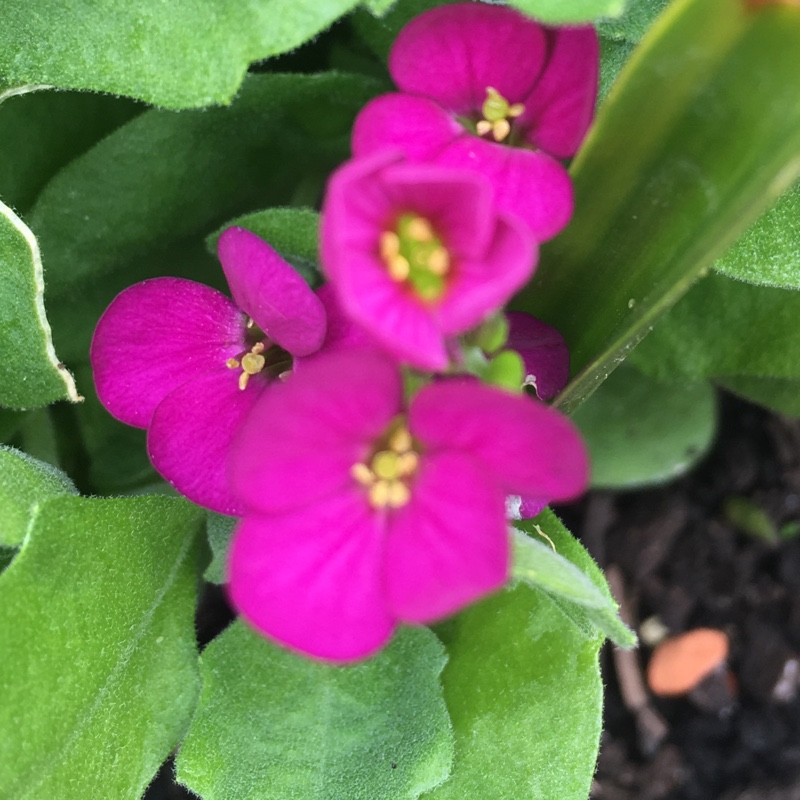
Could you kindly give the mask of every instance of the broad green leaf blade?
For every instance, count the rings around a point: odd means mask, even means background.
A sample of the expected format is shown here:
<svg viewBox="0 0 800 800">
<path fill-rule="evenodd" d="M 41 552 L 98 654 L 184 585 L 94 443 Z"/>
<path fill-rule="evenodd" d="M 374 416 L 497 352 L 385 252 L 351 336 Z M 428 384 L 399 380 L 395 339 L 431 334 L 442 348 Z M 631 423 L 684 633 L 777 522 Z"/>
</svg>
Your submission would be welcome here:
<svg viewBox="0 0 800 800">
<path fill-rule="evenodd" d="M 555 543 L 551 546 L 553 530 L 557 532 L 562 542 L 570 535 L 552 512 L 547 512 L 533 521 L 516 522 L 513 541 L 514 553 L 513 577 L 547 593 L 583 632 L 599 632 L 621 646 L 630 647 L 636 643 L 635 636 L 618 617 L 616 604 L 607 591 L 603 592 L 596 583 L 559 551 Z M 582 549 L 575 541 L 573 549 Z"/>
<path fill-rule="evenodd" d="M 448 777 L 452 756 L 452 735 L 438 677 L 445 662 L 443 648 L 431 632 L 423 628 L 401 629 L 387 648 L 373 658 L 352 667 L 329 666 L 288 653 L 236 622 L 209 645 L 202 655 L 203 687 L 199 707 L 177 758 L 177 778 L 205 800 L 332 800 L 411 800 Z"/>
<path fill-rule="evenodd" d="M 716 406 L 714 389 L 707 381 L 691 382 L 684 380 L 656 381 L 629 365 L 621 365 L 590 399 L 575 412 L 573 419 L 580 429 L 590 452 L 592 469 L 592 486 L 600 488 L 631 488 L 667 481 L 684 474 L 710 447 L 716 428 Z"/>
<path fill-rule="evenodd" d="M 89 93 L 42 91 L 16 97 L 0 104 L 0 151 L 6 155 L 0 161 L 0 197 L 20 214 L 24 214 L 34 202 L 38 193 L 58 169 L 142 110 L 142 105 L 124 99 Z"/>
<path fill-rule="evenodd" d="M 35 507 L 49 498 L 64 494 L 76 494 L 75 487 L 66 475 L 51 465 L 35 459 L 27 454 L 13 448 L 0 446 L 0 545 L 13 547 L 22 543 Z"/>
<path fill-rule="evenodd" d="M 749 400 L 781 413 L 792 416 L 800 417 L 800 378 L 770 378 L 741 376 L 718 379 L 717 383 L 724 388 Z"/>
<path fill-rule="evenodd" d="M 670 312 L 632 355 L 632 362 L 643 371 L 663 381 L 746 376 L 758 376 L 795 379 L 800 377 L 800 292 L 749 284 L 713 273 L 696 285 Z"/>
<path fill-rule="evenodd" d="M 21 800 L 85 800 L 101 790 L 104 797 L 137 800 L 187 728 L 199 689 L 193 619 L 197 563 L 197 535 L 202 514 L 185 501 L 154 497 L 107 500 L 59 496 L 39 506 L 23 549 L 0 578 L 0 729 L 0 796 Z"/>
<path fill-rule="evenodd" d="M 275 193 L 288 193 L 307 175 L 324 175 L 347 155 L 350 129 L 356 113 L 381 85 L 363 76 L 327 73 L 318 75 L 262 74 L 249 77 L 232 107 L 180 113 L 152 110 L 127 123 L 59 173 L 41 194 L 31 214 L 31 225 L 38 235 L 48 263 L 48 290 L 55 296 L 72 289 L 77 296 L 84 290 L 82 285 L 188 237 L 203 237 L 231 217 L 253 208 L 274 204 Z"/>
<path fill-rule="evenodd" d="M 603 637 L 583 633 L 546 593 L 521 583 L 463 611 L 441 630 L 450 658 L 441 678 L 456 737 L 455 758 L 452 776 L 442 786 L 424 795 L 423 800 L 463 800 L 467 798 L 501 800 L 537 798 L 544 800 L 586 800 L 594 773 L 601 727 L 602 685 L 597 657 Z M 558 525 L 550 524 L 555 518 L 549 511 L 536 520 L 548 531 L 558 551 L 577 564 L 608 593 L 601 575 L 582 548 Z"/>
<path fill-rule="evenodd" d="M 747 231 L 714 265 L 715 269 L 731 277 L 757 284 L 794 289 L 800 289 L 800 185 L 796 185 L 781 197 L 776 204 L 751 226 Z"/>
<path fill-rule="evenodd" d="M 238 518 L 228 516 L 209 511 L 207 512 L 206 527 L 208 541 L 212 554 L 212 559 L 204 574 L 204 579 L 209 582 L 217 584 L 225 583 L 225 574 L 228 550 Z"/>
<path fill-rule="evenodd" d="M 8 87 L 36 84 L 125 95 L 167 108 L 190 108 L 231 102 L 241 84 L 250 63 L 294 49 L 325 29 L 354 6 L 357 0 L 188 0 L 168 4 L 157 0 L 106 0 L 69 2 L 55 6 L 47 0 L 6 0 L 3 6 L 3 24 L 0 30 L 0 83 Z"/>
<path fill-rule="evenodd" d="M 297 269 L 308 282 L 314 284 L 319 278 L 318 253 L 318 241 L 320 218 L 317 212 L 308 208 L 272 208 L 252 213 L 231 220 L 206 240 L 209 251 L 215 254 L 219 237 L 226 228 L 233 226 L 239 226 L 256 234 L 266 241 Z"/>
<path fill-rule="evenodd" d="M 378 17 L 382 16 L 391 8 L 395 1 L 396 0 L 362 0 L 362 5 L 369 9 L 371 13 Z"/>
<path fill-rule="evenodd" d="M 800 6 L 773 3 L 750 10 L 742 0 L 679 0 L 660 17 L 624 69 L 574 165 L 576 214 L 568 230 L 548 247 L 533 283 L 523 294 L 520 305 L 560 329 L 570 346 L 575 377 L 557 400 L 557 406 L 570 411 L 584 401 L 657 321 L 750 223 L 794 181 L 800 169 L 800 106 L 797 101 L 797 76 L 800 72 Z"/>
<path fill-rule="evenodd" d="M 0 353 L 4 354 L 0 362 L 0 405 L 15 408 L 39 407 L 61 399 L 80 401 L 73 378 L 56 356 L 51 337 L 51 331 L 44 307 L 44 288 L 42 260 L 38 244 L 30 229 L 8 206 L 0 201 Z"/>
</svg>

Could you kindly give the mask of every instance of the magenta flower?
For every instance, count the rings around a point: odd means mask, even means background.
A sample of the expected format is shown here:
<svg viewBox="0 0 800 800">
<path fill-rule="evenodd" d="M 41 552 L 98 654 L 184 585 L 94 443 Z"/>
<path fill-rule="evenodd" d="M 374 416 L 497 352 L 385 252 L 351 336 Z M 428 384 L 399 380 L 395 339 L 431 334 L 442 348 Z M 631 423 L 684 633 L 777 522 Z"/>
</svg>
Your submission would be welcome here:
<svg viewBox="0 0 800 800">
<path fill-rule="evenodd" d="M 592 27 L 549 29 L 506 7 L 476 3 L 461 3 L 432 9 L 412 20 L 400 33 L 390 53 L 389 69 L 401 93 L 384 95 L 368 103 L 355 122 L 352 146 L 356 158 L 386 149 L 400 151 L 411 160 L 472 169 L 488 177 L 494 185 L 498 207 L 523 218 L 540 242 L 562 230 L 572 214 L 572 190 L 568 174 L 558 160 L 574 155 L 592 120 L 597 89 L 599 58 L 597 35 Z"/>
<path fill-rule="evenodd" d="M 444 369 L 449 363 L 447 339 L 468 330 L 501 307 L 532 275 L 537 253 L 535 242 L 525 227 L 514 218 L 494 211 L 491 186 L 485 178 L 472 172 L 429 165 L 410 164 L 389 153 L 348 162 L 333 175 L 329 183 L 322 216 L 321 246 L 323 266 L 345 311 L 391 353 L 420 369 Z"/>
<path fill-rule="evenodd" d="M 536 400 L 471 381 L 443 380 L 427 385 L 406 405 L 400 368 L 381 353 L 361 350 L 325 356 L 261 397 L 244 424 L 231 454 L 232 485 L 245 511 L 235 534 L 228 566 L 229 591 L 233 604 L 253 626 L 287 647 L 322 659 L 345 661 L 366 657 L 384 645 L 398 623 L 430 623 L 501 587 L 509 574 L 509 546 L 505 503 L 508 494 L 543 495 L 556 499 L 572 498 L 585 488 L 588 461 L 581 439 L 569 420 Z"/>
<path fill-rule="evenodd" d="M 110 413 L 122 422 L 148 430 L 148 453 L 155 468 L 184 495 L 200 505 L 222 513 L 236 514 L 239 508 L 228 487 L 226 464 L 231 441 L 257 399 L 272 381 L 292 369 L 293 359 L 314 354 L 322 347 L 326 336 L 326 308 L 335 315 L 336 309 L 328 291 L 319 299 L 292 267 L 258 236 L 240 228 L 228 228 L 219 239 L 218 253 L 234 300 L 205 285 L 181 278 L 156 278 L 133 285 L 115 298 L 98 322 L 90 352 L 98 396 Z M 346 344 L 351 333 L 345 321 L 334 321 L 335 341 Z"/>
</svg>

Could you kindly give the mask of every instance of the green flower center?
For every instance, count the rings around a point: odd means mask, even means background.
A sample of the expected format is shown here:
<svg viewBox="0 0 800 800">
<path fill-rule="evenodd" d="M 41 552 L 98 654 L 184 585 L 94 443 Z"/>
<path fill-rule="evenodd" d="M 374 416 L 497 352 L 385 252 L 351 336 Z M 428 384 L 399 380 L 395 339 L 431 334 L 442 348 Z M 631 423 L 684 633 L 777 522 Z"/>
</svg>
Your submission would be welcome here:
<svg viewBox="0 0 800 800">
<path fill-rule="evenodd" d="M 399 283 L 409 283 L 422 300 L 431 301 L 439 299 L 445 291 L 452 264 L 451 256 L 428 219 L 413 213 L 407 213 L 400 216 L 396 223 L 394 230 L 384 231 L 380 238 L 379 248 L 381 257 L 391 278 Z"/>
</svg>

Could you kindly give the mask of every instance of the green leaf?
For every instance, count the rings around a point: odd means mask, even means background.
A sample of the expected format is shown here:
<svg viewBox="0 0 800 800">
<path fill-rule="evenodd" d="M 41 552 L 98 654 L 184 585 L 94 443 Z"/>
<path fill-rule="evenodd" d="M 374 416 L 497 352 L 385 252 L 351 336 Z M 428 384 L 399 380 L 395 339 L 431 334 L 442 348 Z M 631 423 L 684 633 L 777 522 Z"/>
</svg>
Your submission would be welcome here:
<svg viewBox="0 0 800 800">
<path fill-rule="evenodd" d="M 659 18 L 623 72 L 574 164 L 576 213 L 567 231 L 547 247 L 535 279 L 524 293 L 519 305 L 557 327 L 566 337 L 575 376 L 556 402 L 561 409 L 572 410 L 585 400 L 669 308 L 758 215 L 793 183 L 800 169 L 800 105 L 796 101 L 796 82 L 800 67 L 800 7 L 777 3 L 761 5 L 752 10 L 741 0 L 678 0 Z"/>
<path fill-rule="evenodd" d="M 800 183 L 780 198 L 777 203 L 750 227 L 747 231 L 714 265 L 715 269 L 731 277 L 757 284 L 794 289 L 800 289 L 800 229 L 798 225 L 800 218 Z"/>
<path fill-rule="evenodd" d="M 625 0 L 509 0 L 509 5 L 513 6 L 530 16 L 548 24 L 565 24 L 592 21 L 600 17 L 617 17 L 622 13 L 625 7 Z"/>
<path fill-rule="evenodd" d="M 49 498 L 64 494 L 75 494 L 76 490 L 70 479 L 59 470 L 49 464 L 36 460 L 27 454 L 13 448 L 0 446 L 0 545 L 12 547 L 22 543 L 35 507 Z"/>
<path fill-rule="evenodd" d="M 443 649 L 431 632 L 423 628 L 401 629 L 388 647 L 372 659 L 351 667 L 330 666 L 293 655 L 259 636 L 237 622 L 209 645 L 202 655 L 203 687 L 199 707 L 177 758 L 177 779 L 206 800 L 281 799 L 289 797 L 305 800 L 402 800 L 415 798 L 447 777 L 452 757 L 452 735 L 438 679 L 445 660 Z"/>
<path fill-rule="evenodd" d="M 212 559 L 204 574 L 204 579 L 209 582 L 217 584 L 225 583 L 225 573 L 228 551 L 234 528 L 240 519 L 208 511 L 207 510 L 206 527 L 207 535 L 212 554 Z"/>
<path fill-rule="evenodd" d="M 632 354 L 632 362 L 643 371 L 663 381 L 673 381 L 679 378 L 723 378 L 747 376 L 798 379 L 800 374 L 800 292 L 752 285 L 712 273 L 696 285 L 670 312 L 653 332 Z"/>
<path fill-rule="evenodd" d="M 159 766 L 178 743 L 189 722 L 199 689 L 193 618 L 197 565 L 197 534 L 202 514 L 184 501 L 155 497 L 109 500 L 57 496 L 39 506 L 22 550 L 0 578 L 0 733 L 0 796 L 22 800 L 83 800 L 98 794 L 111 798 L 139 798 Z"/>
<path fill-rule="evenodd" d="M 749 498 L 734 495 L 725 499 L 723 506 L 723 511 L 728 522 L 739 530 L 757 540 L 774 545 L 779 542 L 779 534 L 774 522 L 764 510 Z"/>
<path fill-rule="evenodd" d="M 250 231 L 264 239 L 288 261 L 292 264 L 309 283 L 315 283 L 319 278 L 318 255 L 319 214 L 312 209 L 304 208 L 272 208 L 247 214 L 231 220 L 207 239 L 207 247 L 211 253 L 216 254 L 218 238 L 225 229 L 232 226 L 238 226 Z"/>
<path fill-rule="evenodd" d="M 252 208 L 279 203 L 305 175 L 323 175 L 347 155 L 350 130 L 355 114 L 381 87 L 374 80 L 361 76 L 327 73 L 318 75 L 264 74 L 249 77 L 232 107 L 178 113 L 156 110 L 145 113 L 117 130 L 59 173 L 40 196 L 31 214 L 31 225 L 37 232 L 48 263 L 48 290 L 53 296 L 80 295 L 86 284 L 184 239 L 203 236 L 233 216 Z"/>
<path fill-rule="evenodd" d="M 634 50 L 635 45 L 627 40 L 614 40 L 600 37 L 600 65 L 598 99 L 598 105 L 603 102 L 622 69 Z"/>
<path fill-rule="evenodd" d="M 659 15 L 664 11 L 668 4 L 669 0 L 628 0 L 624 12 L 618 19 L 610 20 L 601 20 L 597 26 L 598 33 L 603 37 L 636 43 L 640 41 Z"/>
<path fill-rule="evenodd" d="M 667 481 L 683 474 L 708 450 L 716 429 L 716 405 L 714 388 L 707 382 L 689 382 L 675 379 L 663 383 L 650 378 L 631 366 L 622 364 L 590 399 L 574 413 L 573 420 L 579 427 L 590 452 L 592 469 L 592 486 L 603 488 L 631 488 Z"/>
<path fill-rule="evenodd" d="M 27 211 L 46 182 L 64 165 L 142 110 L 141 105 L 120 98 L 88 93 L 43 91 L 30 93 L 12 98 L 0 105 L 0 151 L 8 155 L 0 160 L 0 197 L 20 214 Z"/>
<path fill-rule="evenodd" d="M 800 417 L 800 379 L 754 377 L 743 376 L 718 379 L 716 381 L 720 386 L 753 402 L 760 404 L 777 412 L 792 416 Z"/>
<path fill-rule="evenodd" d="M 587 552 L 574 540 L 555 515 L 547 510 L 534 520 L 515 522 L 513 577 L 547 593 L 584 633 L 591 636 L 598 632 L 623 647 L 632 647 L 636 642 L 635 636 L 618 617 L 617 606 L 607 589 L 604 579 L 594 563 L 590 562 L 595 573 L 592 579 L 567 556 L 574 560 L 578 551 L 583 559 L 590 560 Z M 562 552 L 558 546 L 564 547 L 567 542 L 569 549 Z M 552 533 L 559 539 L 559 545 L 555 544 Z"/>
<path fill-rule="evenodd" d="M 502 800 L 532 799 L 586 800 L 594 773 L 602 719 L 602 685 L 597 658 L 603 637 L 586 633 L 572 624 L 552 595 L 521 583 L 463 611 L 440 629 L 450 657 L 441 678 L 456 737 L 454 769 L 449 781 L 424 796 L 424 800 L 463 800 L 467 798 Z M 594 580 L 603 583 L 602 594 L 608 594 L 602 576 L 579 546 L 549 512 L 537 518 L 560 552 L 578 564 Z"/>
<path fill-rule="evenodd" d="M 158 0 L 96 0 L 54 5 L 46 0 L 6 0 L 3 6 L 3 24 L 0 30 L 0 83 L 10 87 L 37 84 L 125 95 L 168 108 L 190 108 L 230 102 L 241 85 L 249 64 L 299 47 L 354 7 L 356 0 L 190 0 L 166 4 Z"/>
<path fill-rule="evenodd" d="M 394 4 L 396 0 L 362 0 L 362 4 L 374 15 L 379 17 L 384 15 Z"/>
<path fill-rule="evenodd" d="M 42 259 L 37 241 L 28 227 L 8 206 L 0 201 L 0 273 L 2 280 L 0 287 L 0 351 L 3 355 L 0 365 L 0 404 L 12 408 L 27 408 L 43 406 L 60 399 L 80 400 L 72 376 L 56 356 L 51 337 L 51 329 L 45 313 L 43 296 L 44 290 Z"/>
</svg>

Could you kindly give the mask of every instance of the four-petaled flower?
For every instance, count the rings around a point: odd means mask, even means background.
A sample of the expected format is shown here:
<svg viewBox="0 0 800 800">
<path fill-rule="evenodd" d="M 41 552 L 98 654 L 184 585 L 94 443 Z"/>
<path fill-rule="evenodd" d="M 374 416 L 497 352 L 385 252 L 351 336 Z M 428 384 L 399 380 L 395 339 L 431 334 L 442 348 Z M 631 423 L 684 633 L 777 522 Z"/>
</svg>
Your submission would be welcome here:
<svg viewBox="0 0 800 800">
<path fill-rule="evenodd" d="M 472 328 L 503 305 L 532 275 L 537 255 L 536 245 L 527 228 L 510 215 L 498 214 L 493 206 L 491 185 L 485 178 L 470 171 L 408 163 L 386 153 L 346 163 L 329 181 L 322 217 L 321 246 L 323 267 L 345 310 L 391 353 L 418 368 L 441 371 L 449 364 L 448 338 Z"/>
<path fill-rule="evenodd" d="M 400 151 L 411 160 L 472 169 L 491 179 L 499 208 L 522 217 L 540 242 L 558 234 L 572 214 L 572 190 L 568 174 L 558 160 L 574 155 L 591 122 L 596 97 L 599 59 L 597 35 L 591 26 L 558 29 L 545 27 L 506 7 L 476 3 L 461 3 L 435 8 L 413 19 L 400 33 L 390 53 L 389 70 L 401 93 L 384 95 L 370 102 L 356 120 L 352 143 L 354 156 L 360 157 L 382 150 Z"/>
<path fill-rule="evenodd" d="M 246 420 L 232 450 L 232 485 L 244 509 L 244 518 L 236 530 L 229 562 L 229 593 L 236 608 L 257 629 L 290 648 L 325 660 L 346 661 L 365 657 L 384 645 L 398 623 L 426 623 L 443 617 L 505 584 L 510 567 L 505 498 L 511 493 L 565 500 L 583 491 L 587 480 L 587 457 L 580 437 L 568 419 L 536 400 L 469 380 L 447 379 L 427 385 L 406 404 L 399 366 L 374 351 L 354 351 L 323 356 L 281 385 L 263 395 Z"/>
<path fill-rule="evenodd" d="M 337 309 L 329 288 L 319 297 L 271 247 L 254 234 L 240 228 L 228 228 L 219 239 L 218 252 L 234 300 L 203 284 L 180 278 L 156 278 L 133 285 L 118 295 L 101 317 L 95 332 L 90 353 L 98 396 L 110 413 L 127 424 L 148 429 L 148 453 L 155 468 L 184 495 L 203 506 L 222 513 L 236 514 L 240 509 L 229 491 L 226 466 L 231 440 L 266 386 L 292 369 L 294 358 L 311 356 L 324 347 L 347 346 L 351 333 L 347 323 L 337 319 Z M 337 341 L 326 340 L 326 309 L 334 318 L 331 328 Z"/>
</svg>

